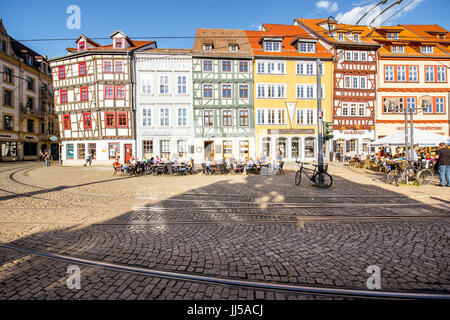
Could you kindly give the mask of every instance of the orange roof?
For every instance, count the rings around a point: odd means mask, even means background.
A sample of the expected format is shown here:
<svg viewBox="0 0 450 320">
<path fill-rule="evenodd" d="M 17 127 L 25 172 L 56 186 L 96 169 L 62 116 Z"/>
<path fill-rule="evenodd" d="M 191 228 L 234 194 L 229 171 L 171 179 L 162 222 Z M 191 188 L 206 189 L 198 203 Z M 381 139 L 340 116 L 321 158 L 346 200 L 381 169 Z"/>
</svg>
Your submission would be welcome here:
<svg viewBox="0 0 450 320">
<path fill-rule="evenodd" d="M 360 35 L 360 41 L 356 42 L 349 39 L 345 41 L 339 41 L 331 35 L 330 31 L 328 27 L 328 19 L 307 19 L 299 18 L 295 20 L 304 25 L 310 29 L 316 34 L 321 37 L 326 41 L 334 44 L 371 45 L 377 45 L 377 42 L 373 41 L 369 36 L 373 30 L 366 26 L 353 25 L 345 24 L 335 24 L 335 32 L 339 33 L 340 30 L 343 33 L 356 33 Z"/>
<path fill-rule="evenodd" d="M 419 26 L 420 25 L 408 26 L 401 25 L 397 26 L 382 26 L 375 28 L 370 38 L 384 45 L 378 50 L 380 56 L 389 57 L 411 57 L 424 58 L 429 57 L 434 58 L 439 57 L 446 58 L 450 58 L 449 53 L 449 47 L 438 43 L 440 41 L 447 41 L 445 40 L 439 40 L 438 37 L 432 37 L 427 33 L 428 31 L 441 33 L 446 32 L 446 30 L 437 26 L 425 26 L 427 25 Z M 425 54 L 421 53 L 421 49 L 422 45 L 430 45 L 433 44 L 434 48 L 433 53 L 429 53 Z M 404 46 L 404 53 L 392 53 L 392 45 Z M 399 39 L 387 39 L 387 33 L 392 33 L 396 31 L 399 35 Z M 414 32 L 412 31 L 418 30 L 418 32 Z M 429 30 L 426 32 L 423 30 Z"/>
<path fill-rule="evenodd" d="M 422 41 L 443 42 L 450 41 L 450 35 L 448 31 L 438 25 L 400 25 L 414 33 L 420 37 Z M 438 37 L 442 34 L 442 38 Z"/>
<path fill-rule="evenodd" d="M 274 24 L 263 24 L 263 31 L 245 31 L 251 47 L 253 54 L 257 56 L 261 55 L 264 56 L 297 57 L 313 57 L 330 58 L 334 56 L 324 47 L 320 43 L 316 42 L 316 53 L 307 53 L 299 52 L 295 46 L 296 40 L 306 39 L 311 40 L 316 40 L 316 38 L 312 36 L 299 26 Z M 282 52 L 267 52 L 263 50 L 263 45 L 261 39 L 265 38 L 282 38 Z"/>
</svg>

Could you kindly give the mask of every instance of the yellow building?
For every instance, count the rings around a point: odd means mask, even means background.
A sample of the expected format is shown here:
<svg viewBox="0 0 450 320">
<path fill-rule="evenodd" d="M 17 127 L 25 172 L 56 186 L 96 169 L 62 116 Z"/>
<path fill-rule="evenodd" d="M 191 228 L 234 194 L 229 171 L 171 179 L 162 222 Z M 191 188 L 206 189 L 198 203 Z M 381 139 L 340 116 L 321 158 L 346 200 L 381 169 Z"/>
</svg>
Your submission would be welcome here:
<svg viewBox="0 0 450 320">
<path fill-rule="evenodd" d="M 316 39 L 297 26 L 284 25 L 264 24 L 262 31 L 246 31 L 254 55 L 254 103 L 256 147 L 256 153 L 258 157 L 265 156 L 273 159 L 278 158 L 284 161 L 292 161 L 296 159 L 310 161 L 317 159 L 318 142 L 317 69 L 317 62 L 320 58 L 321 86 L 321 103 L 323 114 L 323 121 L 332 122 L 332 99 L 333 95 L 332 56 Z M 328 157 L 331 143 L 327 141 L 324 156 Z"/>
</svg>

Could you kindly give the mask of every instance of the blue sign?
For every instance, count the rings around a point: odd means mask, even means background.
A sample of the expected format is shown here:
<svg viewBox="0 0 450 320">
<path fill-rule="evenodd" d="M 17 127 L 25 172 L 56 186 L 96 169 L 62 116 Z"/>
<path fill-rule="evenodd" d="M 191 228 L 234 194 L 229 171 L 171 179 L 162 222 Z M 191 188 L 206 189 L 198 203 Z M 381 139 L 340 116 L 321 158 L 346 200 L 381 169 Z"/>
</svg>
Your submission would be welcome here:
<svg viewBox="0 0 450 320">
<path fill-rule="evenodd" d="M 50 139 L 51 141 L 55 141 L 59 139 L 55 136 L 51 136 Z"/>
</svg>

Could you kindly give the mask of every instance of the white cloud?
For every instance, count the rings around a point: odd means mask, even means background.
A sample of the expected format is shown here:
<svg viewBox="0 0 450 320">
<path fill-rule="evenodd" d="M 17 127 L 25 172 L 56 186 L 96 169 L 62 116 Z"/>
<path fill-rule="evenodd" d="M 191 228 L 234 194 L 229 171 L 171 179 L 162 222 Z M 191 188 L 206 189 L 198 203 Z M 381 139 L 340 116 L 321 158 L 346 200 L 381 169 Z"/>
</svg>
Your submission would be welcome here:
<svg viewBox="0 0 450 320">
<path fill-rule="evenodd" d="M 319 9 L 326 10 L 324 11 L 334 12 L 339 10 L 338 7 L 338 3 L 325 0 L 321 0 L 317 2 L 316 3 L 316 7 Z"/>
<path fill-rule="evenodd" d="M 379 17 L 374 21 L 373 25 L 377 26 L 381 24 L 392 24 L 406 13 L 416 8 L 419 4 L 426 0 L 414 0 L 411 2 L 406 3 L 406 5 L 402 4 L 394 6 L 385 12 Z M 336 19 L 339 23 L 354 24 L 369 10 L 378 2 L 376 2 L 366 5 L 362 5 L 354 7 L 350 10 L 345 12 L 340 12 L 336 15 Z M 383 10 L 392 3 L 388 3 L 385 5 L 379 6 L 374 9 L 360 22 L 360 25 L 366 25 L 372 21 Z"/>
</svg>

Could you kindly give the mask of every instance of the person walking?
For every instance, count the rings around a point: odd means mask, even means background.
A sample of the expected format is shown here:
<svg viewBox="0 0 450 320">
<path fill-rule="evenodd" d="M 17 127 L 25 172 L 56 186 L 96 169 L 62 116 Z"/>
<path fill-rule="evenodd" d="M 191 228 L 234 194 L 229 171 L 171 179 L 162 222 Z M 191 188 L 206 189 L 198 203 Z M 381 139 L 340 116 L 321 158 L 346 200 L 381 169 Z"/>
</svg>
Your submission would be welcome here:
<svg viewBox="0 0 450 320">
<path fill-rule="evenodd" d="M 450 150 L 446 144 L 442 142 L 441 142 L 437 151 L 436 152 L 435 159 L 437 159 L 438 170 L 439 174 L 440 182 L 440 186 L 443 187 L 445 186 L 450 187 Z"/>
<path fill-rule="evenodd" d="M 51 157 L 50 159 L 50 155 L 47 151 L 44 155 L 44 159 L 46 163 L 46 166 L 49 167 L 50 165 Z"/>
</svg>

